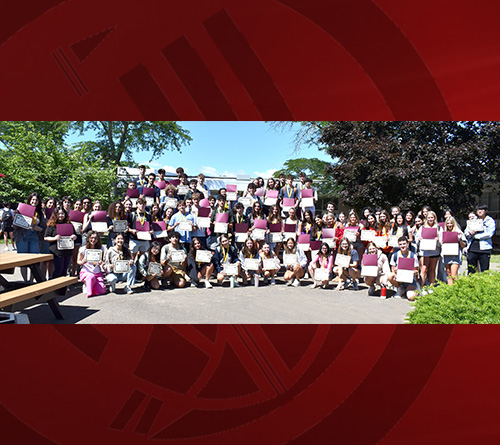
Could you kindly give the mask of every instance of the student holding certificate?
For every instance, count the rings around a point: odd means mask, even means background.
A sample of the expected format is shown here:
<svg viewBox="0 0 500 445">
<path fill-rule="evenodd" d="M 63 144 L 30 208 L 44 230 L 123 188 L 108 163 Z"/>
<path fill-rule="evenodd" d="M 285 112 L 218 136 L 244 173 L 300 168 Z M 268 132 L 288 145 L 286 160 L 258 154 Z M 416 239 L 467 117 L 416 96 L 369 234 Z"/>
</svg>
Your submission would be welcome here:
<svg viewBox="0 0 500 445">
<path fill-rule="evenodd" d="M 198 223 L 198 219 L 200 216 L 203 217 L 200 213 L 200 203 L 202 196 L 200 193 L 194 193 L 192 197 L 193 205 L 190 212 L 193 216 L 195 221 L 194 221 L 196 229 L 191 234 L 192 238 L 197 237 L 202 244 L 206 247 L 207 238 L 206 237 L 206 227 L 200 227 Z M 203 209 L 201 212 L 204 212 L 209 210 Z"/>
<path fill-rule="evenodd" d="M 273 242 L 271 232 L 271 225 L 279 224 L 281 227 L 280 233 L 282 236 L 283 230 L 282 220 L 278 205 L 271 206 L 269 211 L 269 215 L 267 219 L 268 225 L 267 236 L 270 247 L 276 256 L 279 255 L 282 246 L 282 242 Z M 272 233 L 277 233 L 276 231 Z"/>
<path fill-rule="evenodd" d="M 216 208 L 212 212 L 211 217 L 211 233 L 213 234 L 209 244 L 212 245 L 217 242 L 216 237 L 222 233 L 229 235 L 233 229 L 233 225 L 234 221 L 233 213 L 226 208 L 226 198 L 222 195 L 217 195 L 217 204 Z M 227 215 L 225 216 L 218 216 L 220 215 Z M 225 219 L 227 222 L 222 221 Z"/>
<path fill-rule="evenodd" d="M 448 217 L 445 222 L 445 225 L 443 233 L 442 254 L 443 262 L 446 272 L 447 282 L 451 286 L 458 277 L 459 268 L 462 262 L 462 252 L 467 243 L 467 239 L 460 229 L 454 217 Z"/>
<path fill-rule="evenodd" d="M 385 237 L 386 242 L 384 247 L 379 247 L 386 256 L 390 259 L 392 252 L 392 247 L 388 246 L 388 241 L 392 228 L 390 222 L 390 217 L 388 212 L 385 209 L 380 212 L 377 228 L 377 236 Z"/>
<path fill-rule="evenodd" d="M 283 226 L 285 229 L 285 225 L 293 225 L 296 236 L 301 233 L 301 223 L 297 216 L 296 212 L 296 208 L 293 207 L 289 209 L 288 216 L 283 222 Z"/>
<path fill-rule="evenodd" d="M 344 228 L 343 238 L 348 232 L 352 232 L 356 235 L 349 235 L 351 236 L 355 236 L 355 239 L 350 240 L 353 246 L 356 250 L 358 254 L 359 261 L 361 261 L 365 250 L 365 246 L 360 237 L 361 231 L 364 227 L 360 222 L 357 214 L 353 208 L 349 213 L 348 221 Z"/>
<path fill-rule="evenodd" d="M 86 240 L 87 232 L 88 232 L 93 229 L 92 228 L 92 224 L 95 213 L 98 212 L 102 211 L 102 205 L 100 201 L 96 200 L 92 205 L 92 211 L 88 213 L 86 213 L 82 227 L 81 231 L 82 233 L 82 244 L 85 244 Z M 83 203 L 84 201 L 85 203 L 85 197 L 84 199 Z"/>
<path fill-rule="evenodd" d="M 262 205 L 260 201 L 255 201 L 252 206 L 252 211 L 249 213 L 248 218 L 249 225 L 253 228 L 254 225 L 256 220 L 264 220 L 266 219 L 262 209 Z M 250 229 L 251 233 L 252 229 Z"/>
<path fill-rule="evenodd" d="M 369 287 L 368 291 L 368 295 L 373 296 L 376 290 L 375 285 L 379 285 L 381 287 L 387 287 L 388 281 L 388 277 L 390 273 L 390 265 L 387 256 L 382 253 L 376 246 L 373 242 L 369 242 L 366 250 L 365 257 L 368 255 L 377 255 L 377 276 L 364 276 L 364 281 Z M 363 267 L 362 270 L 363 273 Z"/>
<path fill-rule="evenodd" d="M 180 234 L 180 240 L 181 244 L 184 248 L 190 244 L 192 235 L 192 231 L 196 228 L 195 225 L 195 219 L 193 215 L 186 212 L 186 201 L 179 201 L 177 206 L 178 212 L 174 214 L 169 223 L 168 230 L 173 230 Z"/>
<path fill-rule="evenodd" d="M 304 275 L 307 264 L 307 258 L 302 250 L 293 238 L 286 240 L 283 257 L 283 260 L 285 264 L 285 270 L 284 279 L 287 283 L 287 285 L 292 285 L 299 288 L 301 279 Z"/>
<path fill-rule="evenodd" d="M 310 211 L 314 214 L 316 209 L 315 206 L 318 200 L 318 196 L 317 191 L 312 189 L 312 179 L 308 178 L 305 178 L 305 183 L 303 187 L 299 186 L 300 205 L 303 213 L 306 209 Z M 303 191 L 306 190 L 306 192 Z"/>
<path fill-rule="evenodd" d="M 419 264 L 417 256 L 414 252 L 409 250 L 409 242 L 405 237 L 401 237 L 398 241 L 399 249 L 391 259 L 390 264 L 392 267 L 392 272 L 388 276 L 388 281 L 396 287 L 398 288 L 394 298 L 401 298 L 406 295 L 408 300 L 413 301 L 420 288 L 417 280 L 418 274 Z M 412 260 L 411 264 L 413 267 L 406 268 L 404 261 L 400 259 L 410 259 Z M 398 278 L 398 264 L 405 267 L 404 273 L 400 273 Z"/>
<path fill-rule="evenodd" d="M 411 244 L 413 240 L 413 235 L 409 231 L 403 213 L 398 213 L 395 217 L 394 223 L 392 225 L 392 229 L 390 233 L 390 239 L 398 239 L 403 236 L 407 238 Z M 392 245 L 394 254 L 400 247 Z"/>
<path fill-rule="evenodd" d="M 436 269 L 440 256 L 441 251 L 440 242 L 442 235 L 442 230 L 437 221 L 437 217 L 434 211 L 428 210 L 424 225 L 420 228 L 416 234 L 416 240 L 419 245 L 420 254 L 423 258 L 420 271 L 421 277 L 420 283 L 423 287 L 428 279 L 428 281 L 430 286 L 434 286 L 436 277 Z M 435 236 L 433 239 L 427 238 L 428 229 L 432 229 Z M 428 246 L 425 244 L 431 244 L 430 240 L 433 241 L 432 246 Z"/>
<path fill-rule="evenodd" d="M 221 285 L 227 275 L 224 265 L 234 265 L 234 274 L 230 276 L 231 283 L 231 287 L 238 286 L 236 279 L 236 277 L 240 275 L 241 269 L 241 264 L 240 264 L 237 251 L 235 247 L 230 245 L 228 236 L 225 234 L 220 235 L 220 246 L 216 247 L 213 258 L 213 262 L 217 275 L 217 280 Z"/>
<path fill-rule="evenodd" d="M 102 295 L 106 293 L 106 287 L 104 283 L 103 266 L 103 261 L 104 249 L 101 244 L 100 235 L 94 231 L 90 231 L 87 235 L 86 244 L 79 249 L 78 264 L 82 267 L 80 273 L 80 279 L 84 284 L 83 292 L 87 292 L 87 297 Z"/>
<path fill-rule="evenodd" d="M 366 217 L 365 224 L 364 222 L 364 227 L 362 230 L 360 239 L 364 242 L 364 243 L 367 249 L 368 248 L 368 244 L 371 240 L 370 238 L 377 235 L 377 223 L 376 218 L 374 213 L 369 213 Z M 363 231 L 371 231 L 371 234 L 367 234 Z"/>
<path fill-rule="evenodd" d="M 275 286 L 275 276 L 280 268 L 280 264 L 278 256 L 271 250 L 271 244 L 265 243 L 259 253 L 260 257 L 262 261 L 262 269 L 264 277 L 264 284 L 268 284 L 268 280 L 270 279 L 270 284 Z"/>
<path fill-rule="evenodd" d="M 123 205 L 119 200 L 110 204 L 108 208 L 107 218 L 108 232 L 107 247 L 110 248 L 114 243 L 114 239 L 119 232 L 114 230 L 114 225 L 116 221 L 126 221 L 125 214 L 125 209 Z M 128 232 L 128 225 L 126 225 L 124 229 Z"/>
<path fill-rule="evenodd" d="M 284 199 L 285 198 L 294 199 L 295 201 L 294 207 L 297 207 L 298 203 L 298 197 L 299 197 L 297 188 L 293 186 L 293 182 L 294 178 L 292 175 L 288 175 L 286 179 L 286 185 L 280 189 L 280 198 Z"/>
<path fill-rule="evenodd" d="M 13 227 L 13 234 L 17 247 L 17 253 L 40 253 L 42 248 L 43 236 L 45 229 L 46 221 L 43 215 L 40 196 L 36 193 L 33 193 L 28 196 L 26 210 L 14 212 L 14 218 L 12 223 Z M 28 271 L 27 267 L 21 267 L 21 273 L 24 281 L 28 281 Z M 17 225 L 16 218 L 19 218 L 21 224 Z M 30 215 L 25 215 L 21 212 L 28 213 Z M 31 217 L 31 223 L 29 219 Z"/>
<path fill-rule="evenodd" d="M 260 261 L 259 251 L 256 242 L 250 238 L 245 241 L 244 246 L 239 255 L 239 260 L 241 264 L 241 268 L 240 275 L 242 278 L 244 284 L 247 284 L 249 280 L 253 277 L 255 286 L 258 287 L 259 283 Z"/>
<path fill-rule="evenodd" d="M 331 274 L 333 266 L 333 256 L 327 243 L 322 243 L 319 253 L 313 258 L 309 266 L 309 273 L 312 278 L 314 282 L 311 288 L 316 288 L 321 285 L 323 289 L 327 289 L 329 282 L 331 278 Z"/>
<path fill-rule="evenodd" d="M 69 215 L 67 213 L 62 207 L 57 207 L 53 213 L 48 223 L 45 232 L 45 240 L 50 243 L 49 249 L 54 257 L 54 271 L 51 278 L 55 278 L 65 276 L 67 272 L 71 258 L 74 245 L 69 249 L 61 249 L 58 243 L 63 237 L 58 232 L 58 226 L 63 224 L 71 228 L 70 234 L 66 236 L 73 241 L 77 238 L 73 227 L 70 223 Z"/>
<path fill-rule="evenodd" d="M 211 261 L 207 262 L 197 261 L 197 259 L 203 259 L 200 257 L 197 258 L 197 252 L 204 252 L 211 253 L 207 250 L 206 250 L 201 242 L 197 237 L 193 237 L 187 259 L 187 271 L 192 282 L 196 287 L 200 287 L 202 279 L 204 280 L 205 288 L 210 289 L 213 287 L 209 281 L 214 269 L 214 265 Z"/>
<path fill-rule="evenodd" d="M 170 244 L 166 244 L 161 250 L 161 255 L 160 257 L 161 263 L 164 268 L 163 276 L 161 276 L 163 285 L 167 277 L 169 278 L 174 287 L 179 288 L 185 287 L 187 282 L 186 275 L 187 259 L 186 250 L 180 243 L 181 234 L 175 231 L 170 237 Z"/>
<path fill-rule="evenodd" d="M 356 280 L 360 278 L 360 263 L 357 251 L 353 247 L 348 239 L 344 237 L 340 242 L 338 250 L 334 260 L 336 265 L 333 269 L 334 273 L 339 277 L 339 281 L 336 290 L 343 290 L 352 284 L 353 290 L 358 291 L 358 284 Z M 346 262 L 344 263 L 344 258 L 346 258 Z M 340 261 L 341 257 L 343 261 Z"/>
<path fill-rule="evenodd" d="M 321 215 L 317 214 L 314 219 L 314 224 L 311 233 L 310 240 L 313 241 L 320 241 L 322 237 L 322 231 L 324 227 L 324 221 Z"/>
<path fill-rule="evenodd" d="M 115 293 L 116 283 L 119 282 L 126 282 L 127 284 L 124 289 L 124 292 L 131 295 L 133 292 L 132 288 L 135 284 L 136 266 L 132 258 L 132 254 L 124 245 L 125 238 L 123 233 L 117 233 L 114 239 L 114 245 L 107 250 L 105 256 L 105 268 L 108 273 L 106 276 L 106 280 L 110 285 L 110 291 Z"/>
<path fill-rule="evenodd" d="M 476 205 L 477 220 L 473 223 L 474 226 L 468 225 L 465 231 L 465 235 L 468 241 L 467 257 L 468 267 L 468 274 L 473 273 L 478 271 L 475 266 L 479 263 L 479 271 L 489 270 L 490 258 L 493 247 L 493 239 L 496 229 L 496 224 L 494 219 L 487 215 L 488 207 L 484 204 Z"/>
<path fill-rule="evenodd" d="M 257 187 L 254 183 L 250 183 L 247 187 L 247 191 L 244 195 L 243 198 L 248 198 L 249 202 L 242 202 L 245 207 L 245 213 L 246 213 L 248 217 L 251 213 L 255 202 L 259 202 L 262 208 L 262 202 L 260 198 L 256 195 L 256 191 Z"/>
<path fill-rule="evenodd" d="M 205 183 L 205 175 L 201 172 L 198 176 L 198 178 L 196 190 L 204 195 L 205 199 L 206 198 L 210 195 L 210 190 L 206 184 Z"/>
<path fill-rule="evenodd" d="M 129 215 L 129 220 L 130 246 L 130 250 L 131 250 L 134 261 L 140 252 L 147 252 L 151 241 L 144 239 L 139 239 L 138 234 L 138 228 L 145 228 L 149 227 L 149 231 L 150 235 L 154 235 L 151 227 L 152 223 L 150 214 L 146 210 L 146 201 L 142 198 L 137 198 L 137 210 Z"/>
<path fill-rule="evenodd" d="M 248 224 L 248 218 L 244 213 L 244 207 L 242 203 L 241 202 L 237 202 L 234 207 L 234 216 L 235 228 L 237 228 L 239 223 L 240 224 Z M 235 244 L 238 250 L 242 250 L 240 249 L 243 248 L 244 242 L 237 242 L 236 235 L 235 233 Z M 247 230 L 247 234 L 249 235 L 249 233 Z"/>
<path fill-rule="evenodd" d="M 189 187 L 188 176 L 184 173 L 182 174 L 181 174 L 179 178 L 180 182 L 177 187 L 176 194 L 178 199 L 181 200 L 185 200 L 186 196 L 189 191 Z"/>
<path fill-rule="evenodd" d="M 276 190 L 276 182 L 274 178 L 268 178 L 265 189 L 266 191 L 270 190 L 272 191 Z"/>
<path fill-rule="evenodd" d="M 160 257 L 161 244 L 157 241 L 153 241 L 146 253 L 139 258 L 138 266 L 139 272 L 144 278 L 144 287 L 147 289 L 151 289 L 158 290 L 160 287 L 159 280 L 162 276 L 164 272 L 164 269 L 161 264 Z"/>
<path fill-rule="evenodd" d="M 41 245 L 46 225 L 42 210 L 40 197 L 37 192 L 29 195 L 26 203 L 34 209 L 34 213 L 32 219 L 31 224 L 27 229 L 16 225 L 15 218 L 18 212 L 15 212 L 15 215 L 13 225 L 14 239 L 17 246 L 17 253 L 40 253 Z"/>
<path fill-rule="evenodd" d="M 149 207 L 154 203 L 159 203 L 160 194 L 160 190 L 155 184 L 156 175 L 154 173 L 150 173 L 147 177 L 147 182 L 145 185 L 138 187 L 139 192 L 141 197 L 147 200 L 147 198 L 151 198 L 152 203 L 147 207 Z M 151 194 L 146 195 L 148 189 L 152 190 Z"/>
<path fill-rule="evenodd" d="M 162 196 L 160 200 L 160 207 L 163 213 L 167 208 L 171 208 L 174 209 L 174 213 L 176 211 L 179 199 L 175 197 L 176 193 L 176 187 L 170 184 L 171 185 L 166 186 L 165 191 L 165 196 Z"/>
</svg>

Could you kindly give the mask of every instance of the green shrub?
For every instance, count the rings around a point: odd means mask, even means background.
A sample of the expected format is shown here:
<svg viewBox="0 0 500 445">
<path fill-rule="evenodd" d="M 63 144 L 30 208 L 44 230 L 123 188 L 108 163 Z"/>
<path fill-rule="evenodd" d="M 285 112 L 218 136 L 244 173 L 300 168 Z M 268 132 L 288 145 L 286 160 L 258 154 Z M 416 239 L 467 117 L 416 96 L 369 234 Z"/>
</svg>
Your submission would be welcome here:
<svg viewBox="0 0 500 445">
<path fill-rule="evenodd" d="M 414 304 L 415 308 L 407 315 L 407 321 L 412 324 L 500 324 L 500 272 L 486 271 L 460 278 L 451 286 L 443 284 L 433 289 L 433 293 L 423 296 L 418 296 Z"/>
</svg>

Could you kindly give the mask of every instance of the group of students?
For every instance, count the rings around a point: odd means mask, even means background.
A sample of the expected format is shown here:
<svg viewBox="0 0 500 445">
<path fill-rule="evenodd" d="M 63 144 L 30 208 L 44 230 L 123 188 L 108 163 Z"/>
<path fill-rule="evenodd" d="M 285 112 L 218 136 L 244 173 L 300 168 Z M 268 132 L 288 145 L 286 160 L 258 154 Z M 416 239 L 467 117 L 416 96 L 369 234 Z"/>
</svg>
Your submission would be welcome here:
<svg viewBox="0 0 500 445">
<path fill-rule="evenodd" d="M 411 211 L 404 213 L 397 207 L 388 210 L 364 208 L 361 220 L 355 210 L 335 215 L 335 205 L 330 201 L 324 214 L 316 213 L 317 193 L 312 187 L 312 180 L 301 174 L 296 185 L 292 176 L 266 181 L 259 177 L 249 184 L 242 196 L 238 196 L 235 187 L 221 188 L 216 196 L 211 195 L 203 174 L 189 181 L 182 168 L 177 169 L 178 179 L 166 181 L 164 170 L 146 175 L 145 166 L 140 166 L 140 176 L 129 182 L 125 196 L 102 211 L 102 204 L 87 197 L 74 201 L 64 196 L 59 202 L 50 197 L 43 202 L 37 193 L 32 193 L 27 200 L 29 215 L 22 218 L 30 224 L 4 225 L 4 234 L 15 239 L 18 253 L 53 253 L 54 260 L 44 265 L 50 277 L 78 273 L 88 296 L 105 294 L 107 281 L 112 292 L 119 281 L 126 282 L 125 292 L 132 293 L 138 277 L 147 288 L 156 289 L 170 285 L 181 288 L 191 285 L 212 288 L 211 279 L 214 274 L 218 284 L 229 278 L 231 288 L 251 281 L 256 287 L 262 281 L 273 286 L 282 269 L 285 283 L 298 287 L 305 278 L 313 281 L 312 288 L 327 288 L 332 279 L 336 284 L 335 289 L 357 288 L 361 279 L 369 286 L 368 295 L 375 295 L 377 285 L 383 288 L 394 285 L 397 297 L 413 299 L 421 286 L 436 284 L 436 275 L 451 284 L 457 278 L 463 252 L 467 253 L 469 272 L 488 269 L 496 221 L 486 215 L 487 207 L 479 205 L 471 217 L 480 221 L 462 230 L 450 211 L 445 212 L 442 224 L 430 208 L 425 207 L 417 214 Z M 398 269 L 401 258 L 414 260 L 410 278 L 401 281 Z M 458 249 L 452 254 L 442 250 L 443 243 L 449 240 L 445 232 L 453 232 Z M 16 213 L 5 207 L 0 216 L 3 222 L 14 220 Z M 107 233 L 106 247 L 100 242 Z"/>
</svg>

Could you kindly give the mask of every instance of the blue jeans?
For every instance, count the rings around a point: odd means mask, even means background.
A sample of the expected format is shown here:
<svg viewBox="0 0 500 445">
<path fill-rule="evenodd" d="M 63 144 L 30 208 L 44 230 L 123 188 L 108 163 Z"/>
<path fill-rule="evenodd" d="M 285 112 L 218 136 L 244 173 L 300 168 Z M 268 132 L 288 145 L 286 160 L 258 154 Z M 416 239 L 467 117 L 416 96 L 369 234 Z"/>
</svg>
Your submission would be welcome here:
<svg viewBox="0 0 500 445">
<path fill-rule="evenodd" d="M 30 230 L 23 230 L 17 242 L 17 253 L 27 253 L 40 254 L 40 249 L 39 240 L 37 232 Z"/>
<path fill-rule="evenodd" d="M 122 282 L 127 282 L 127 286 L 131 287 L 135 285 L 135 280 L 137 267 L 134 263 L 131 267 L 130 265 L 130 271 L 127 273 L 110 273 L 106 275 L 106 281 L 111 284 L 111 283 Z"/>
</svg>

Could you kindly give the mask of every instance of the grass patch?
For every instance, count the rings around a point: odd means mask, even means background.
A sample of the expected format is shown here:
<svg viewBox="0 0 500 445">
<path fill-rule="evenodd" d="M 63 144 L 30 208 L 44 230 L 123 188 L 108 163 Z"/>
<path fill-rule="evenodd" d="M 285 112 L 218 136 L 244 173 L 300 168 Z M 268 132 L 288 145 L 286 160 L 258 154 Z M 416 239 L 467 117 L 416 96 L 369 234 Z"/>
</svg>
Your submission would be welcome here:
<svg viewBox="0 0 500 445">
<path fill-rule="evenodd" d="M 486 271 L 482 273 L 473 274 L 466 277 L 461 277 L 451 286 L 444 284 L 434 288 L 432 294 L 417 297 L 414 303 L 415 309 L 408 314 L 406 321 L 411 324 L 500 324 L 500 271 Z"/>
<path fill-rule="evenodd" d="M 491 263 L 500 263 L 500 254 L 492 254 L 490 260 Z"/>
</svg>

